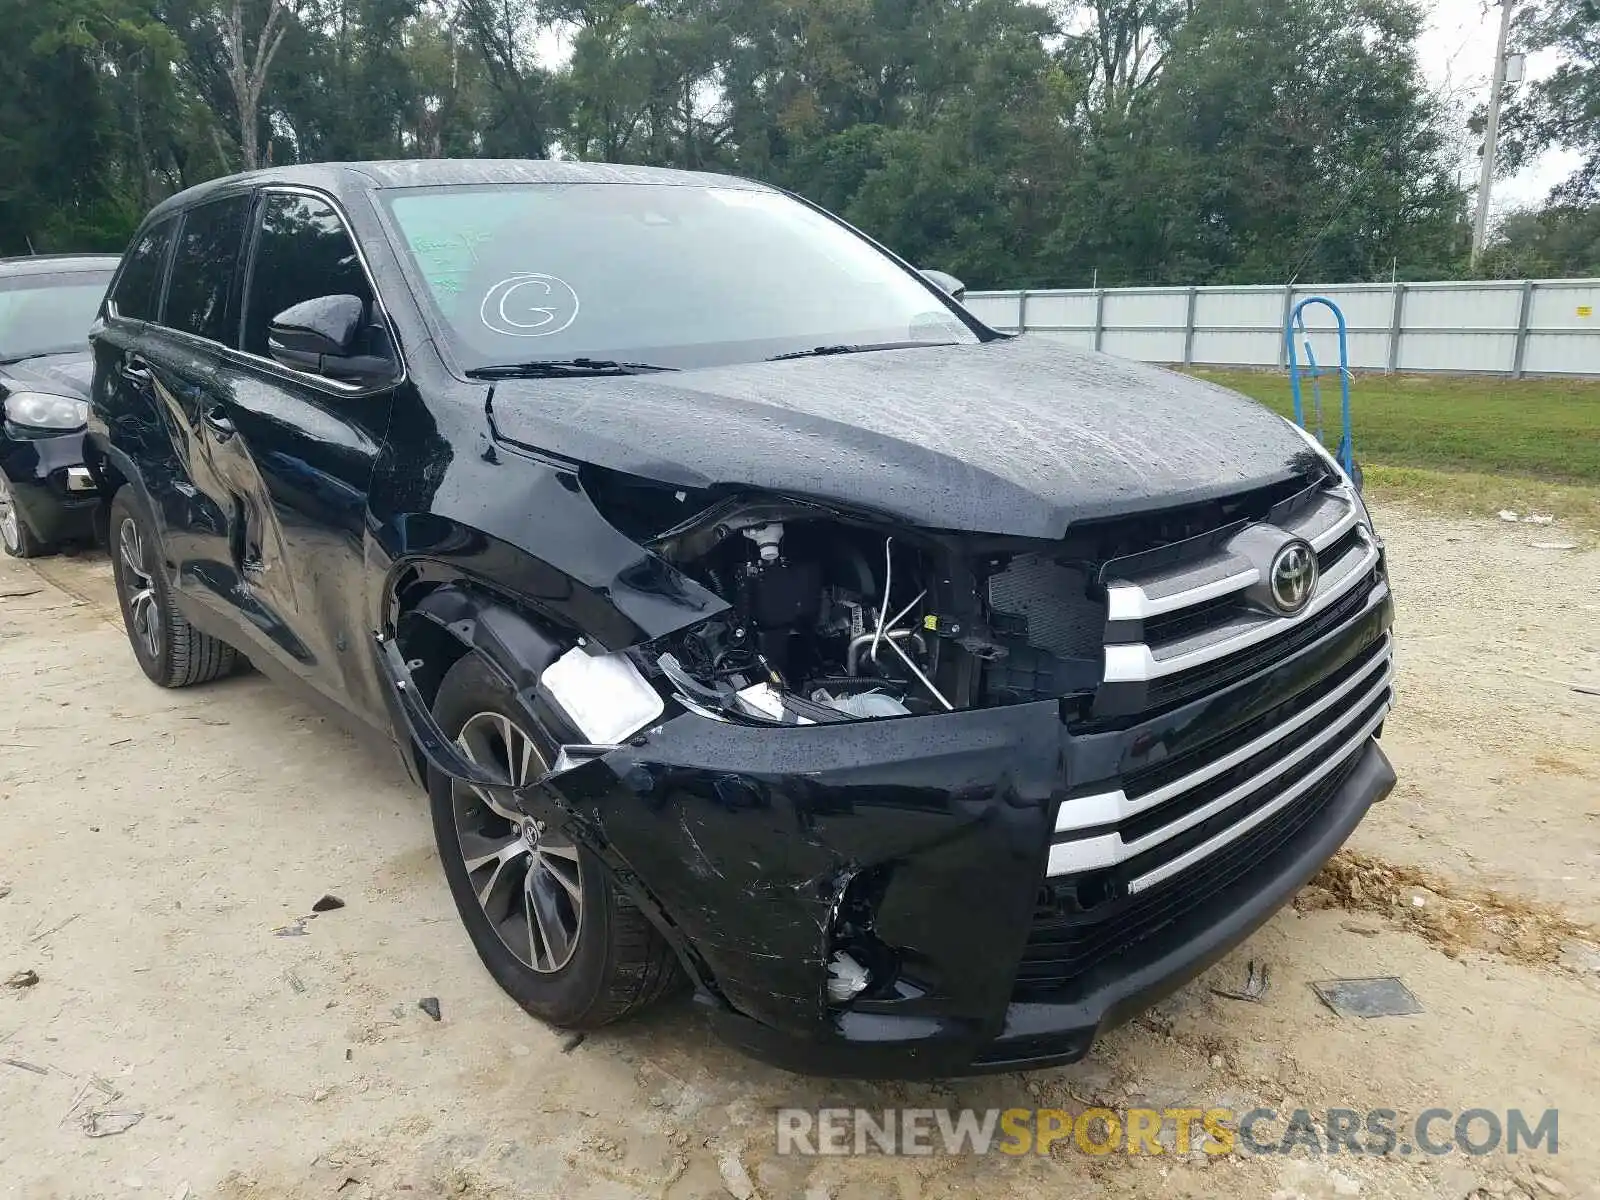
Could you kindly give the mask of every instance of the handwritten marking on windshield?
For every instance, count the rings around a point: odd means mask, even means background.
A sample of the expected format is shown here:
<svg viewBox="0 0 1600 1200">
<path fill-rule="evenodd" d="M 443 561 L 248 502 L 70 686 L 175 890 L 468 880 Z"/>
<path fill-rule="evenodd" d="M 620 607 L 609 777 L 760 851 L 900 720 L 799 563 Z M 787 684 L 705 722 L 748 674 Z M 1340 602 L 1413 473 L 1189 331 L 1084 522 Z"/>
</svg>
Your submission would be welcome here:
<svg viewBox="0 0 1600 1200">
<path fill-rule="evenodd" d="M 480 305 L 480 320 L 485 327 L 500 335 L 514 337 L 544 337 L 563 331 L 576 320 L 581 304 L 573 288 L 557 276 L 536 272 L 524 272 L 507 277 L 488 289 Z"/>
</svg>

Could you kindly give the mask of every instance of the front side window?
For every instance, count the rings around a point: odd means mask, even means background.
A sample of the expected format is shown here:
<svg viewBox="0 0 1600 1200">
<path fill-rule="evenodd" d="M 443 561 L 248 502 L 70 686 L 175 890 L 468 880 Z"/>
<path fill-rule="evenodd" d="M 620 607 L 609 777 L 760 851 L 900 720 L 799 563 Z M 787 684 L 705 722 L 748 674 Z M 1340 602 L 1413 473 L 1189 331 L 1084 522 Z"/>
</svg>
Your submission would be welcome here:
<svg viewBox="0 0 1600 1200">
<path fill-rule="evenodd" d="M 825 216 L 777 192 L 716 185 L 616 184 L 515 185 L 386 191 L 382 195 L 432 306 L 465 368 L 577 356 L 690 367 L 754 360 L 825 345 L 976 341 L 976 335 L 923 281 L 854 233 Z"/>
<path fill-rule="evenodd" d="M 0 279 L 0 363 L 83 349 L 86 344 L 86 334 L 112 275 L 111 269 L 26 275 Z"/>
<path fill-rule="evenodd" d="M 327 202 L 307 195 L 269 192 L 262 197 L 260 222 L 245 307 L 243 350 L 262 357 L 269 357 L 268 327 L 274 316 L 298 303 L 327 296 L 354 295 L 363 302 L 370 319 L 372 296 L 354 245 L 339 215 Z"/>
<path fill-rule="evenodd" d="M 126 254 L 115 288 L 110 298 L 118 316 L 152 322 L 158 315 L 162 275 L 176 222 L 170 218 L 153 227 L 140 236 Z"/>
<path fill-rule="evenodd" d="M 235 342 L 228 315 L 251 198 L 247 194 L 204 203 L 188 211 L 183 218 L 172 263 L 162 321 L 166 326 L 232 346 Z"/>
</svg>

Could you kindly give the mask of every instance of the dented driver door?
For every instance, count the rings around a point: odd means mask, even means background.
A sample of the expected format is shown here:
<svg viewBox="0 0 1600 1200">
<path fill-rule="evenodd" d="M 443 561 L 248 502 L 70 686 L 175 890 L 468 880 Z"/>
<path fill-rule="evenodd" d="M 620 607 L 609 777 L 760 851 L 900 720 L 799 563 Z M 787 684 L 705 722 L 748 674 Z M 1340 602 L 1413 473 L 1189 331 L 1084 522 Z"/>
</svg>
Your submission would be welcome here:
<svg viewBox="0 0 1600 1200">
<path fill-rule="evenodd" d="M 273 360 L 267 329 L 274 315 L 302 301 L 330 295 L 356 295 L 367 307 L 362 350 L 394 355 L 366 272 L 341 216 L 326 197 L 302 191 L 269 189 L 260 195 L 244 292 L 240 355 L 233 363 L 221 411 L 211 425 L 212 457 L 231 494 L 230 551 L 242 582 L 241 615 L 260 637 L 264 650 L 320 691 L 370 720 L 382 720 L 383 707 L 362 655 L 368 653 L 361 632 L 366 592 L 365 544 L 369 485 L 392 411 L 393 382 L 357 384 L 292 368 Z"/>
</svg>

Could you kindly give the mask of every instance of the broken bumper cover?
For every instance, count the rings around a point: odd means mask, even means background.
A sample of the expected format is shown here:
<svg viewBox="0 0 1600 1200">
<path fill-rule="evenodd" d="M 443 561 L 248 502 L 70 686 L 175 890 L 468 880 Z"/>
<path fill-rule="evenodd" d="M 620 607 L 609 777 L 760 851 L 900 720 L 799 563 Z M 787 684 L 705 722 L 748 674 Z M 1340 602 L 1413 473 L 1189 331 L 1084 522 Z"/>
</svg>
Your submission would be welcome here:
<svg viewBox="0 0 1600 1200">
<path fill-rule="evenodd" d="M 759 729 L 682 715 L 509 798 L 532 815 L 556 823 L 590 847 L 672 941 L 722 1036 L 754 1056 L 802 1073 L 865 1077 L 932 1077 L 1049 1066 L 1081 1058 L 1099 1032 L 1129 1017 L 1204 968 L 1270 917 L 1321 866 L 1395 780 L 1377 744 L 1367 741 L 1311 816 L 1271 843 L 1229 886 L 1215 887 L 1154 930 L 1095 959 L 1092 969 L 1046 1001 L 1016 985 L 1034 926 L 1058 809 L 1072 779 L 1109 748 L 1071 734 L 1054 701 L 912 718 Z M 844 909 L 870 879 L 871 938 L 895 964 L 881 985 L 842 1007 L 827 1001 L 828 964 Z M 437 733 L 391 646 L 385 655 L 394 706 L 429 759 L 449 773 L 472 770 Z"/>
<path fill-rule="evenodd" d="M 1396 780 L 1392 768 L 1376 743 L 1370 743 L 1331 800 L 1265 870 L 1218 894 L 1108 965 L 1069 1002 L 1007 1002 L 998 1021 L 844 1012 L 827 1038 L 797 1038 L 715 1006 L 712 1019 L 723 1037 L 754 1057 L 802 1073 L 849 1077 L 927 1078 L 1042 1068 L 1074 1062 L 1083 1057 L 1102 1033 L 1139 1013 L 1207 968 L 1272 917 L 1342 845 L 1373 803 L 1387 795 Z M 992 960 L 973 969 L 994 970 Z"/>
</svg>

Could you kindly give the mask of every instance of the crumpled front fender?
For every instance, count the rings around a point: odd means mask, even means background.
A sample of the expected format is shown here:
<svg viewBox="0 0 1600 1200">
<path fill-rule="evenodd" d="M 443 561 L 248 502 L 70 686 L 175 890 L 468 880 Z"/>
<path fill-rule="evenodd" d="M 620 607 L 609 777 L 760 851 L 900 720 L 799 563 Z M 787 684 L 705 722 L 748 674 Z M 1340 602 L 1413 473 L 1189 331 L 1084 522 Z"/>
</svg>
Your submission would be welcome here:
<svg viewBox="0 0 1600 1200">
<path fill-rule="evenodd" d="M 621 885 L 651 913 L 707 992 L 774 1028 L 812 1039 L 835 1032 L 839 1013 L 825 1002 L 830 924 L 851 881 L 869 869 L 882 879 L 874 897 L 873 933 L 896 953 L 903 985 L 895 998 L 858 1002 L 855 1008 L 915 1017 L 977 1037 L 997 1035 L 1037 894 L 1054 813 L 1068 779 L 1067 738 L 1054 702 L 895 719 L 812 726 L 748 727 L 683 714 L 610 749 L 593 747 L 534 786 L 516 790 L 462 756 L 433 720 L 393 642 L 378 643 L 394 706 L 433 766 L 569 833 L 598 853 Z"/>
<path fill-rule="evenodd" d="M 828 930 L 845 888 L 860 872 L 871 869 L 884 878 L 873 916 L 874 934 L 896 952 L 905 984 L 897 998 L 872 1003 L 897 1013 L 982 1022 L 1002 1015 L 1036 895 L 1055 806 L 1064 785 L 1063 732 L 1055 702 L 1025 706 L 833 725 L 751 728 L 684 715 L 547 782 L 545 790 L 643 884 L 707 964 L 721 992 L 738 1011 L 805 1037 L 828 1033 L 835 1014 L 825 1003 Z"/>
</svg>

